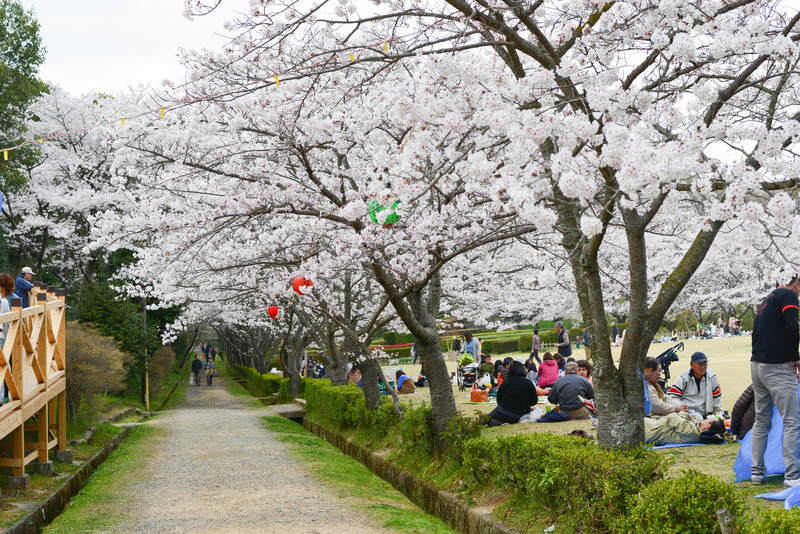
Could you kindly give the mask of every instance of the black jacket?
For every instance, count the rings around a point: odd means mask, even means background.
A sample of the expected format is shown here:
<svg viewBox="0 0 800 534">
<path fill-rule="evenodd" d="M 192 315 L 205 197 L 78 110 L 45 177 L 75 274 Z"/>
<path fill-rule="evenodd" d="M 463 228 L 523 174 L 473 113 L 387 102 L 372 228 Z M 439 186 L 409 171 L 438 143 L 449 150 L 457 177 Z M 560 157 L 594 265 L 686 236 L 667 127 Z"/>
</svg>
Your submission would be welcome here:
<svg viewBox="0 0 800 534">
<path fill-rule="evenodd" d="M 203 362 L 198 359 L 194 359 L 192 363 L 192 372 L 195 373 L 200 371 L 203 367 Z"/>
</svg>

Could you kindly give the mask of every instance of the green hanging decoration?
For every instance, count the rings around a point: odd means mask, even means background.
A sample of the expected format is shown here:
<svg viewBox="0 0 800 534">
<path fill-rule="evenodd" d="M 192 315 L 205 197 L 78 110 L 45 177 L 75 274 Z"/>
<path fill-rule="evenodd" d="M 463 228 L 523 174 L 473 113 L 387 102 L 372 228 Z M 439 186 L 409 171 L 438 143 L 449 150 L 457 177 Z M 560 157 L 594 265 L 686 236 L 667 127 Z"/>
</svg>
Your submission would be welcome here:
<svg viewBox="0 0 800 534">
<path fill-rule="evenodd" d="M 388 228 L 399 221 L 401 217 L 397 212 L 399 208 L 400 200 L 395 201 L 390 208 L 382 205 L 376 200 L 371 200 L 368 205 L 369 217 L 373 223 L 382 225 L 384 228 Z"/>
</svg>

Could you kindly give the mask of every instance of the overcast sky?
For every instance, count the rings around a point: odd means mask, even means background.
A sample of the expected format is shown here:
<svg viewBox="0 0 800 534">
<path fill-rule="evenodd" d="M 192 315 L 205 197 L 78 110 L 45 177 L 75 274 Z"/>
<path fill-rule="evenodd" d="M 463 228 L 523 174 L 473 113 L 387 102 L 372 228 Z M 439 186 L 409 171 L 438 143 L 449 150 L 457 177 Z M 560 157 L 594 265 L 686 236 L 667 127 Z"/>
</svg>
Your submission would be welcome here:
<svg viewBox="0 0 800 534">
<path fill-rule="evenodd" d="M 165 78 L 183 81 L 183 70 L 177 60 L 177 48 L 219 48 L 225 44 L 223 21 L 235 18 L 237 11 L 246 11 L 248 0 L 224 0 L 219 8 L 210 15 L 189 20 L 183 16 L 183 0 L 19 0 L 26 9 L 32 8 L 41 26 L 41 34 L 47 53 L 39 74 L 43 80 L 57 84 L 74 94 L 98 91 L 111 92 L 142 84 L 158 87 Z"/>
</svg>

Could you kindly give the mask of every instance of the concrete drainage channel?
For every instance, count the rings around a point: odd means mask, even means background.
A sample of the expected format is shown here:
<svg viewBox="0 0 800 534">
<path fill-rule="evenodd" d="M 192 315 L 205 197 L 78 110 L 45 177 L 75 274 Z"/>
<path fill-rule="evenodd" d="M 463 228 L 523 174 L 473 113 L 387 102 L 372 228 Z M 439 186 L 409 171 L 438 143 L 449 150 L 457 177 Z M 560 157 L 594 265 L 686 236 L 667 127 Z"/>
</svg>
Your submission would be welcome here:
<svg viewBox="0 0 800 534">
<path fill-rule="evenodd" d="M 125 428 L 74 473 L 54 492 L 43 502 L 37 505 L 25 516 L 16 523 L 4 531 L 7 534 L 36 534 L 62 512 L 71 498 L 75 496 L 87 483 L 91 475 L 98 466 L 104 462 L 111 453 L 128 434 L 130 430 Z"/>
<path fill-rule="evenodd" d="M 296 399 L 294 405 L 277 405 L 273 406 L 281 416 L 303 424 L 305 429 L 324 439 L 346 454 L 360 462 L 374 474 L 386 481 L 426 512 L 441 519 L 453 528 L 467 534 L 511 534 L 515 532 L 499 522 L 493 520 L 490 516 L 477 512 L 460 501 L 451 493 L 440 490 L 412 473 L 395 465 L 381 456 L 339 434 L 305 418 L 305 399 Z"/>
<path fill-rule="evenodd" d="M 44 501 L 35 505 L 29 513 L 3 532 L 7 534 L 37 534 L 63 511 L 67 504 L 87 483 L 91 475 L 108 457 L 119 445 L 122 440 L 129 434 L 130 428 L 126 427 L 87 461 Z M 116 422 L 133 413 L 143 416 L 143 421 L 153 413 L 143 412 L 139 409 L 130 407 L 102 421 L 97 425 L 108 422 Z M 80 439 L 67 442 L 71 445 L 87 442 L 91 444 L 93 435 L 97 426 L 90 428 Z"/>
</svg>

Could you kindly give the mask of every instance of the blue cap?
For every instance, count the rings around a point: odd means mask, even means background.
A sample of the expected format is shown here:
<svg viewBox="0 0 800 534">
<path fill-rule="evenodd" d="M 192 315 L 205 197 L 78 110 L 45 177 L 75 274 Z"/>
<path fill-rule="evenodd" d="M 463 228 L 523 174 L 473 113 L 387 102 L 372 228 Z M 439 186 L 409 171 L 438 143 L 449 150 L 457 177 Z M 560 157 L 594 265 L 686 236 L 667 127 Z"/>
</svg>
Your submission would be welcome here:
<svg viewBox="0 0 800 534">
<path fill-rule="evenodd" d="M 695 352 L 691 357 L 691 363 L 707 362 L 708 360 L 705 354 L 701 352 Z"/>
</svg>

